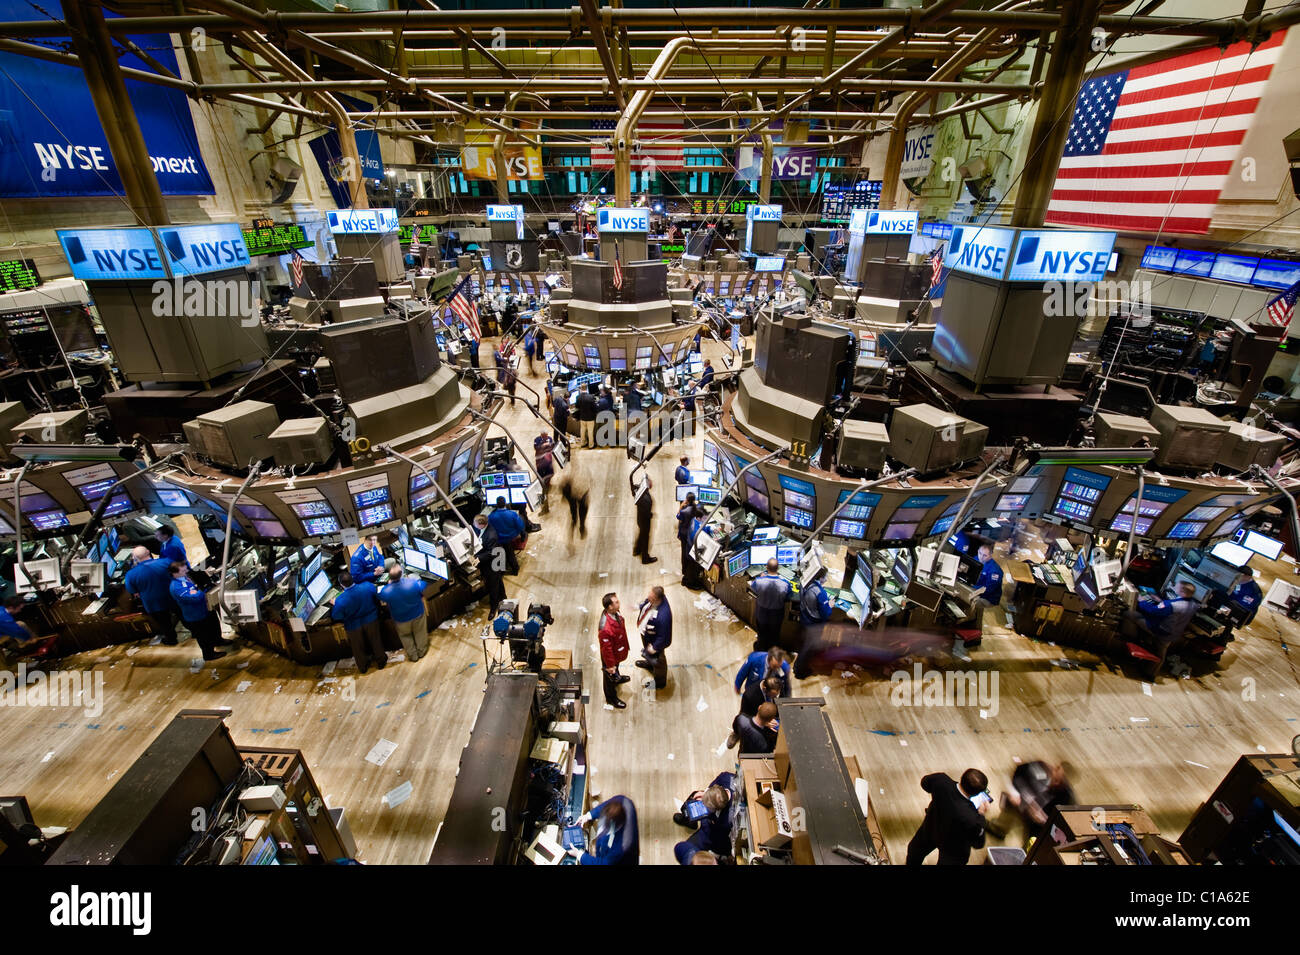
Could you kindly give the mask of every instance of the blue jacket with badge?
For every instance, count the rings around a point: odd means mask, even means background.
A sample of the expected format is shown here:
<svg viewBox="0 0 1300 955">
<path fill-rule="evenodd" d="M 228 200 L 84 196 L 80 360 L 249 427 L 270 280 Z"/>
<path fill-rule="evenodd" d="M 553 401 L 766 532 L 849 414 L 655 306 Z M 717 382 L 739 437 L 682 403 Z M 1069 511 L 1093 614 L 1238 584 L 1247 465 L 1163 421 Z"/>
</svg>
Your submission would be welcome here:
<svg viewBox="0 0 1300 955">
<path fill-rule="evenodd" d="M 350 562 L 350 572 L 355 582 L 360 583 L 373 583 L 379 570 L 384 567 L 384 557 L 381 549 L 377 547 L 372 550 L 363 546 L 358 547 L 353 553 Z"/>
<path fill-rule="evenodd" d="M 203 621 L 209 614 L 205 593 L 188 577 L 174 578 L 170 584 L 170 594 L 180 608 L 182 619 L 187 623 Z"/>
<path fill-rule="evenodd" d="M 981 573 L 976 585 L 977 596 L 994 605 L 999 605 L 1002 599 L 1003 571 L 994 559 L 990 559 L 982 565 Z"/>
</svg>

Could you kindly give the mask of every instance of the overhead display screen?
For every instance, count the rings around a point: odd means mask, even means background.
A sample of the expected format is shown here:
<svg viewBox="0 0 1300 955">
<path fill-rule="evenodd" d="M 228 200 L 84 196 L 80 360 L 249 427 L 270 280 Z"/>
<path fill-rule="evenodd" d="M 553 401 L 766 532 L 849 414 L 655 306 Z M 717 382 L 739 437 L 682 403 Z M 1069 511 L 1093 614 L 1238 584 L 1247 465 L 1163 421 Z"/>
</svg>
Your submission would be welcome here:
<svg viewBox="0 0 1300 955">
<path fill-rule="evenodd" d="M 1052 509 L 1053 514 L 1060 517 L 1085 524 L 1091 520 L 1101 496 L 1110 483 L 1109 477 L 1069 466 L 1066 470 L 1065 478 Z"/>
<path fill-rule="evenodd" d="M 32 260 L 28 259 L 12 259 L 6 260 L 0 259 L 0 293 L 36 288 L 40 283 L 40 276 Z"/>
<path fill-rule="evenodd" d="M 312 247 L 315 243 L 306 236 L 302 226 L 294 223 L 278 223 L 269 225 L 259 225 L 243 230 L 244 241 L 250 255 L 276 255 Z"/>
</svg>

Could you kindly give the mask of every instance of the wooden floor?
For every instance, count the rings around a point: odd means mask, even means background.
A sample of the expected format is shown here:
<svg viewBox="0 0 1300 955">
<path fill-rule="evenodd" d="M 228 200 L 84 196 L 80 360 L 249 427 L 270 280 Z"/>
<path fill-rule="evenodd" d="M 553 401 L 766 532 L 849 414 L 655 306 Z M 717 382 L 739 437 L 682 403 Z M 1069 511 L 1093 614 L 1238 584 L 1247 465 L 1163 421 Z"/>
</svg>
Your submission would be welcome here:
<svg viewBox="0 0 1300 955">
<path fill-rule="evenodd" d="M 196 647 L 123 646 L 71 658 L 63 667 L 103 671 L 106 695 L 103 715 L 89 720 L 80 710 L 4 707 L 0 717 L 0 792 L 27 795 L 40 825 L 75 826 L 177 711 L 186 708 L 231 707 L 229 723 L 237 744 L 300 747 L 331 806 L 344 806 L 364 862 L 422 864 L 430 852 L 481 697 L 484 673 L 480 633 L 487 619 L 482 607 L 432 633 L 431 652 L 417 664 L 401 663 L 356 679 L 298 666 L 261 649 L 245 649 L 195 673 L 189 667 Z M 824 696 L 843 752 L 855 755 L 868 779 L 890 852 L 900 863 L 926 802 L 917 780 L 930 771 L 958 774 L 969 765 L 988 771 L 995 794 L 1007 786 L 1017 759 L 1069 760 L 1079 800 L 1092 803 L 1138 802 L 1147 808 L 1167 836 L 1175 836 L 1241 753 L 1286 752 L 1300 727 L 1300 684 L 1287 644 L 1297 641 L 1295 625 L 1266 608 L 1230 647 L 1217 674 L 1198 679 L 1170 679 L 1150 688 L 1081 652 L 1037 643 L 995 626 L 964 668 L 995 670 L 999 678 L 997 714 L 970 707 L 894 707 L 888 683 L 816 678 L 796 684 L 796 696 Z M 663 450 L 650 465 L 656 488 L 655 552 L 662 561 L 645 568 L 631 556 L 634 525 L 627 479 L 630 464 L 621 450 L 580 451 L 575 458 L 593 479 L 587 539 L 569 535 L 567 509 L 555 508 L 532 539 L 519 577 L 506 579 L 508 596 L 551 603 L 557 623 L 548 632 L 547 647 L 571 649 L 594 697 L 589 719 L 592 783 L 601 796 L 627 793 L 639 808 L 644 863 L 672 864 L 672 846 L 682 833 L 670 820 L 683 796 L 733 766 L 734 751 L 719 750 L 737 705 L 731 678 L 754 638 L 747 627 L 696 608 L 704 598 L 680 587 L 671 473 L 680 452 L 699 460 L 699 438 Z M 643 697 L 638 678 L 625 686 L 626 711 L 602 708 L 595 631 L 602 593 L 616 590 L 629 608 L 655 583 L 665 585 L 675 620 L 669 687 L 652 700 Z M 499 419 L 526 445 L 537 432 L 537 420 L 519 404 Z M 363 759 L 381 738 L 398 744 L 382 769 Z M 406 781 L 414 786 L 410 799 L 390 809 L 382 797 Z M 523 377 L 540 391 L 542 378 Z M 1270 570 L 1291 574 L 1290 563 Z"/>
</svg>

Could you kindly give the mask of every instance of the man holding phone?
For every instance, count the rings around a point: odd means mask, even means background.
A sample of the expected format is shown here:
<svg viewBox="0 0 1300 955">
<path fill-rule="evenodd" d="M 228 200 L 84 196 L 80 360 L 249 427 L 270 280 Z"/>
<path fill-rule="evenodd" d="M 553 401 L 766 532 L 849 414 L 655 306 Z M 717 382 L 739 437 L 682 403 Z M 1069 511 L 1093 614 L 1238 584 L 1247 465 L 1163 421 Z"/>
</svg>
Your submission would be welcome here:
<svg viewBox="0 0 1300 955">
<path fill-rule="evenodd" d="M 906 866 L 920 866 L 932 851 L 939 849 L 938 865 L 964 865 L 968 863 L 971 850 L 984 847 L 986 833 L 990 828 L 986 814 L 993 797 L 987 792 L 988 778 L 982 771 L 971 768 L 963 773 L 959 783 L 943 773 L 930 774 L 922 778 L 920 787 L 932 796 L 924 820 L 907 847 Z"/>
</svg>

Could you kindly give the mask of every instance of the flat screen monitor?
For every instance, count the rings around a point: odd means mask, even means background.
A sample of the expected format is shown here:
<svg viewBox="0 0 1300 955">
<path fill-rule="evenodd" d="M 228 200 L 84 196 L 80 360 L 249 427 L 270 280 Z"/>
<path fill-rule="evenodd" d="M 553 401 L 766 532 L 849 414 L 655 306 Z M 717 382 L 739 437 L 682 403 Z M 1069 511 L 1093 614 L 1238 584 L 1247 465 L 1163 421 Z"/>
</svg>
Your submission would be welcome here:
<svg viewBox="0 0 1300 955">
<path fill-rule="evenodd" d="M 54 510 L 28 514 L 28 520 L 36 530 L 52 530 L 69 526 L 70 522 L 66 512 L 62 510 Z"/>
<path fill-rule="evenodd" d="M 1030 496 L 1026 494 L 1006 494 L 999 497 L 994 509 L 1000 512 L 1010 512 L 1019 511 L 1023 509 L 1027 506 Z"/>
<path fill-rule="evenodd" d="M 323 518 L 310 518 L 302 520 L 306 536 L 312 537 L 338 533 L 341 528 L 336 517 L 325 517 Z"/>
<path fill-rule="evenodd" d="M 413 568 L 423 571 L 427 569 L 426 554 L 420 550 L 412 547 L 401 547 L 403 565 L 409 568 Z"/>
<path fill-rule="evenodd" d="M 776 540 L 780 535 L 780 528 L 775 526 L 761 526 L 754 529 L 752 536 L 753 542 L 766 542 Z"/>
<path fill-rule="evenodd" d="M 810 530 L 814 528 L 814 512 L 786 504 L 783 511 L 783 521 L 799 528 Z"/>
<path fill-rule="evenodd" d="M 837 518 L 832 523 L 831 536 L 858 539 L 866 538 L 867 524 L 863 521 L 852 520 Z"/>
<path fill-rule="evenodd" d="M 728 557 L 726 564 L 726 569 L 728 577 L 735 577 L 745 573 L 750 564 L 750 548 L 745 548 L 734 553 Z"/>
<path fill-rule="evenodd" d="M 305 583 L 309 581 L 319 573 L 323 564 L 323 552 L 315 548 L 308 550 L 304 550 L 303 555 L 306 562 L 299 576 L 300 583 Z"/>
<path fill-rule="evenodd" d="M 909 524 L 903 524 L 895 523 L 887 526 L 884 535 L 884 540 L 910 540 L 916 536 L 918 524 L 913 523 Z"/>
<path fill-rule="evenodd" d="M 412 541 L 415 549 L 427 556 L 439 557 L 440 553 L 438 547 L 435 543 L 419 537 L 415 537 Z"/>
<path fill-rule="evenodd" d="M 298 599 L 293 608 L 293 615 L 301 619 L 305 619 L 314 610 L 315 606 L 308 593 L 304 592 Z"/>
<path fill-rule="evenodd" d="M 1270 560 L 1277 560 L 1282 551 L 1283 545 L 1280 540 L 1273 539 L 1252 530 L 1245 530 L 1240 536 L 1239 543 L 1246 548 Z"/>
<path fill-rule="evenodd" d="M 1210 549 L 1210 554 L 1216 558 L 1237 568 L 1245 566 L 1253 556 L 1255 552 L 1234 542 L 1225 540 L 1217 543 Z"/>
<path fill-rule="evenodd" d="M 358 511 L 358 520 L 361 527 L 370 527 L 392 519 L 394 514 L 392 503 L 387 503 Z"/>
<path fill-rule="evenodd" d="M 798 491 L 787 489 L 784 490 L 784 498 L 786 504 L 805 509 L 813 509 L 815 506 L 815 499 L 811 496 Z"/>
<path fill-rule="evenodd" d="M 701 469 L 688 469 L 691 484 L 707 486 L 712 483 L 712 471 Z"/>
<path fill-rule="evenodd" d="M 297 503 L 292 505 L 293 511 L 300 517 L 323 516 L 332 515 L 332 509 L 328 501 L 324 500 L 313 500 Z"/>
<path fill-rule="evenodd" d="M 485 490 L 497 489 L 506 487 L 506 475 L 501 472 L 480 474 L 479 481 L 480 486 Z"/>
<path fill-rule="evenodd" d="M 521 487 L 526 487 L 531 483 L 532 479 L 531 475 L 527 472 L 506 472 L 507 486 L 516 488 Z"/>
<path fill-rule="evenodd" d="M 307 582 L 306 591 L 311 598 L 313 604 L 318 605 L 323 601 L 330 588 L 330 581 L 327 575 L 323 572 L 318 572 Z"/>
<path fill-rule="evenodd" d="M 1100 596 L 1095 573 L 1093 566 L 1089 565 L 1074 578 L 1074 592 L 1088 608 L 1095 606 Z"/>
<path fill-rule="evenodd" d="M 273 567 L 272 578 L 272 583 L 279 583 L 287 574 L 289 570 L 289 560 L 287 557 L 277 560 Z"/>
<path fill-rule="evenodd" d="M 1205 522 L 1180 521 L 1173 526 L 1169 532 L 1169 538 L 1174 539 L 1184 540 L 1198 538 L 1206 526 Z"/>
<path fill-rule="evenodd" d="M 852 577 L 849 588 L 855 599 L 859 604 L 865 606 L 869 605 L 871 590 L 870 582 L 865 578 L 860 568 Z"/>
<path fill-rule="evenodd" d="M 717 446 L 708 440 L 704 440 L 703 445 L 703 456 L 706 463 L 709 464 L 711 469 L 716 468 L 719 456 Z"/>
<path fill-rule="evenodd" d="M 722 493 L 721 489 L 709 487 L 701 487 L 697 494 L 697 499 L 701 504 L 708 505 L 715 505 L 720 503 L 722 498 Z"/>
<path fill-rule="evenodd" d="M 778 545 L 774 544 L 756 544 L 749 547 L 750 563 L 751 566 L 765 566 L 768 560 L 777 558 Z"/>
<path fill-rule="evenodd" d="M 445 581 L 449 579 L 449 573 L 447 561 L 434 556 L 426 555 L 427 570 L 431 575 Z"/>
<path fill-rule="evenodd" d="M 800 545 L 796 544 L 782 544 L 777 546 L 777 559 L 779 564 L 783 566 L 794 566 L 798 564 L 799 559 L 802 549 Z"/>
<path fill-rule="evenodd" d="M 156 489 L 156 493 L 159 500 L 162 505 L 170 507 L 190 507 L 190 502 L 188 495 L 184 492 L 178 489 L 173 490 L 163 489 Z"/>
<path fill-rule="evenodd" d="M 689 484 L 676 485 L 676 500 L 679 502 L 684 502 L 688 494 L 697 494 L 698 489 L 695 485 Z"/>
<path fill-rule="evenodd" d="M 56 587 L 62 584 L 60 568 L 58 558 L 41 559 L 25 561 L 22 567 L 14 563 L 15 589 L 19 594 L 34 591 L 39 587 Z"/>
<path fill-rule="evenodd" d="M 900 553 L 895 559 L 891 569 L 891 576 L 901 589 L 905 590 L 911 579 L 911 569 L 905 557 Z"/>
<path fill-rule="evenodd" d="M 748 504 L 756 510 L 770 517 L 770 505 L 768 495 L 763 491 L 757 489 L 748 485 L 746 499 Z"/>
<path fill-rule="evenodd" d="M 520 506 L 528 506 L 530 502 L 527 495 L 528 487 L 513 487 L 509 489 L 509 501 L 511 505 Z"/>
</svg>

